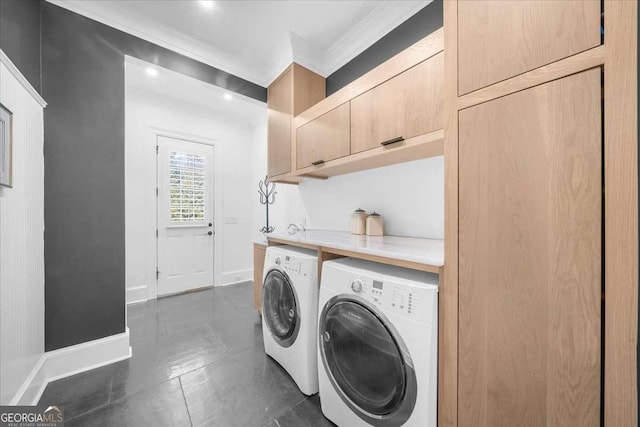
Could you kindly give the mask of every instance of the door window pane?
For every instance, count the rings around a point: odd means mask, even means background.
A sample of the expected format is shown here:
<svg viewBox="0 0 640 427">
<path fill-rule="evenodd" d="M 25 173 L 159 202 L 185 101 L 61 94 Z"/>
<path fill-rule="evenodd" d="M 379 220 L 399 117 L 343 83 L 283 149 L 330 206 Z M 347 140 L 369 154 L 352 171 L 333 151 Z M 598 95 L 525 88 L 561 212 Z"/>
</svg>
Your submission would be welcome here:
<svg viewBox="0 0 640 427">
<path fill-rule="evenodd" d="M 176 223 L 203 222 L 205 219 L 205 160 L 203 156 L 173 151 L 169 153 L 169 190 L 170 203 L 169 207 L 170 221 Z"/>
</svg>

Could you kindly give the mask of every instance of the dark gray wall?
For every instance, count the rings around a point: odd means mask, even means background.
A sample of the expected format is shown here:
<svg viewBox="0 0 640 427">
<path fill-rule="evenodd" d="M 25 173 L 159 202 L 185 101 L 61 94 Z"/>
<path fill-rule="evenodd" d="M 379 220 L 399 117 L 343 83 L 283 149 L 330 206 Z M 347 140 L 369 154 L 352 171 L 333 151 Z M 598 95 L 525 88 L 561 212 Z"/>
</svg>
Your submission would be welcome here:
<svg viewBox="0 0 640 427">
<path fill-rule="evenodd" d="M 0 0 L 0 47 L 22 73 L 29 82 L 37 91 L 41 91 L 40 40 L 40 0 Z"/>
<path fill-rule="evenodd" d="M 125 331 L 125 264 L 124 157 L 124 55 L 130 55 L 262 101 L 266 100 L 267 89 L 48 3 L 42 3 L 42 93 L 48 104 L 45 113 L 45 346 L 48 351 Z"/>
<path fill-rule="evenodd" d="M 384 62 L 439 28 L 443 27 L 443 0 L 434 0 L 409 19 L 397 27 L 345 65 L 326 78 L 326 92 L 328 96 Z"/>
</svg>

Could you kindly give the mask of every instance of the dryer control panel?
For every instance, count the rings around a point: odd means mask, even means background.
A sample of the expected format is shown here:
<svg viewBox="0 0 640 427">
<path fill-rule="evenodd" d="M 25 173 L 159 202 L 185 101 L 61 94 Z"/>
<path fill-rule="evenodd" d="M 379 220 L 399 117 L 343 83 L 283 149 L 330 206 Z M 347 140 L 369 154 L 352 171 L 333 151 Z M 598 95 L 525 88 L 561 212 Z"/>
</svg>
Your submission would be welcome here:
<svg viewBox="0 0 640 427">
<path fill-rule="evenodd" d="M 352 279 L 350 285 L 350 290 L 352 294 L 358 295 L 367 300 L 375 306 L 385 311 L 389 311 L 420 322 L 431 323 L 437 320 L 433 315 L 437 316 L 437 291 L 430 287 L 421 287 L 418 285 L 412 285 L 359 276 Z"/>
</svg>

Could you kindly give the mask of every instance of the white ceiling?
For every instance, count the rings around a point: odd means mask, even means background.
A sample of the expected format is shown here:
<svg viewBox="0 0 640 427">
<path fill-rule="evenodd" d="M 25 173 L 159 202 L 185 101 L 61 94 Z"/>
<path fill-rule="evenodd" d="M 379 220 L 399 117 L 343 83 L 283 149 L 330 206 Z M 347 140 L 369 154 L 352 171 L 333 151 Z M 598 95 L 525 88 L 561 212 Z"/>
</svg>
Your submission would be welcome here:
<svg viewBox="0 0 640 427">
<path fill-rule="evenodd" d="M 213 66 L 263 86 L 273 81 L 288 64 L 294 61 L 324 76 L 328 76 L 433 0 L 301 0 L 295 1 L 245 0 L 237 1 L 164 0 L 160 1 L 138 0 L 47 0 L 50 2 Z"/>
<path fill-rule="evenodd" d="M 221 88 L 170 70 L 165 69 L 138 59 L 125 56 L 125 83 L 128 90 L 132 89 L 157 96 L 170 98 L 178 103 L 188 103 L 217 113 L 238 122 L 253 126 L 266 122 L 267 112 L 266 104 L 251 98 L 235 93 L 231 93 Z M 155 71 L 154 75 L 148 74 L 150 69 Z M 225 95 L 230 95 L 232 99 L 225 99 Z"/>
</svg>

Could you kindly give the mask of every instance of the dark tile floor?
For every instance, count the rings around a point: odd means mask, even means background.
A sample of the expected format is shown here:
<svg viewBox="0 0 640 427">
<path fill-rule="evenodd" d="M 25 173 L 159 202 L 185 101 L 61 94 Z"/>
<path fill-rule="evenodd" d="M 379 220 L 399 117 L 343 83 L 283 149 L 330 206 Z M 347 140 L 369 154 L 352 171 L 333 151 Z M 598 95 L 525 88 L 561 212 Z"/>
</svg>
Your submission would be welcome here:
<svg viewBox="0 0 640 427">
<path fill-rule="evenodd" d="M 40 400 L 40 404 L 64 406 L 65 426 L 213 426 L 270 427 L 333 426 L 322 415 L 317 395 L 309 398 L 302 394 L 285 371 L 264 353 L 260 317 L 252 307 L 252 283 L 239 284 L 181 295 L 129 306 L 128 317 L 133 355 L 131 359 L 66 378 L 49 384 Z"/>
</svg>

